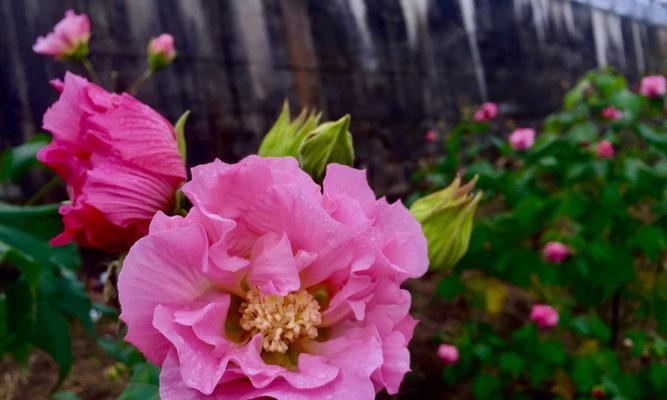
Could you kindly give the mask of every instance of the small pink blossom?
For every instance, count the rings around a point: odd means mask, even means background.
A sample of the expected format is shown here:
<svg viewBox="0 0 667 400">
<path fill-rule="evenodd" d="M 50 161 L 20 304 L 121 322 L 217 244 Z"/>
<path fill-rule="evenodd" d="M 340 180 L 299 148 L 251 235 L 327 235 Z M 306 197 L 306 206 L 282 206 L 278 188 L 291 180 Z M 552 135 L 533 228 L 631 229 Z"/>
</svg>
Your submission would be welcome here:
<svg viewBox="0 0 667 400">
<path fill-rule="evenodd" d="M 446 364 L 453 364 L 457 362 L 459 358 L 459 353 L 457 347 L 447 344 L 441 344 L 438 348 L 437 354 L 442 361 Z"/>
<path fill-rule="evenodd" d="M 596 152 L 599 158 L 608 159 L 613 158 L 613 157 L 615 153 L 613 146 L 610 142 L 606 140 L 601 140 L 596 146 Z"/>
<path fill-rule="evenodd" d="M 557 311 L 552 307 L 548 305 L 541 304 L 537 304 L 532 307 L 530 315 L 530 319 L 541 329 L 553 328 L 557 325 L 559 318 Z"/>
<path fill-rule="evenodd" d="M 549 262 L 554 263 L 562 263 L 570 255 L 570 251 L 568 247 L 564 244 L 560 242 L 555 241 L 551 241 L 546 244 L 543 249 L 543 255 Z"/>
<path fill-rule="evenodd" d="M 410 293 L 399 286 L 404 280 L 424 275 L 428 266 L 427 243 L 418 222 L 400 202 L 390 204 L 383 198 L 377 199 L 368 185 L 364 171 L 329 163 L 322 186 L 315 183 L 291 157 L 273 158 L 250 156 L 233 165 L 217 161 L 192 168 L 192 179 L 182 190 L 193 205 L 187 215 L 170 217 L 158 212 L 150 225 L 149 234 L 135 243 L 126 258 L 118 280 L 121 318 L 128 326 L 127 340 L 141 350 L 147 359 L 161 367 L 160 398 L 164 400 L 185 399 L 253 399 L 266 397 L 280 399 L 372 399 L 382 389 L 394 395 L 410 365 L 409 345 L 416 322 L 409 316 Z"/>
<path fill-rule="evenodd" d="M 607 107 L 602 110 L 602 114 L 603 118 L 604 118 L 611 121 L 616 121 L 620 119 L 622 115 L 621 111 L 613 107 Z"/>
<path fill-rule="evenodd" d="M 39 36 L 33 46 L 33 51 L 40 54 L 53 56 L 59 59 L 68 58 L 75 58 L 87 55 L 88 49 L 88 42 L 90 38 L 90 21 L 86 14 L 77 15 L 71 9 L 65 12 L 65 17 L 55 25 L 54 29 L 45 37 Z"/>
<path fill-rule="evenodd" d="M 475 112 L 474 116 L 474 120 L 480 122 L 493 120 L 497 116 L 498 112 L 498 108 L 496 104 L 492 102 L 488 102 L 481 105 L 479 109 Z"/>
<path fill-rule="evenodd" d="M 509 142 L 511 146 L 514 150 L 523 151 L 528 149 L 532 147 L 534 143 L 535 137 L 535 130 L 531 128 L 518 128 L 512 132 L 509 138 Z"/>
<path fill-rule="evenodd" d="M 429 143 L 434 143 L 437 139 L 437 134 L 435 130 L 431 129 L 425 134 L 425 140 Z"/>
<path fill-rule="evenodd" d="M 37 158 L 53 170 L 65 181 L 71 202 L 61 206 L 59 212 L 63 215 L 64 231 L 50 241 L 54 245 L 64 245 L 74 240 L 82 246 L 117 252 L 125 251 L 140 237 L 147 233 L 150 220 L 158 210 L 167 210 L 171 205 L 176 191 L 185 179 L 185 168 L 178 152 L 174 127 L 158 113 L 127 94 L 112 94 L 76 75 L 67 72 L 64 82 L 56 80 L 51 83 L 61 92 L 59 100 L 46 111 L 43 120 L 43 128 L 52 133 L 54 141 L 39 151 Z"/>
<path fill-rule="evenodd" d="M 149 42 L 148 51 L 148 62 L 151 69 L 156 70 L 162 69 L 172 63 L 177 54 L 174 43 L 174 39 L 171 34 L 163 33 Z"/>
<path fill-rule="evenodd" d="M 663 76 L 659 75 L 653 75 L 642 78 L 640 88 L 640 93 L 644 96 L 654 98 L 660 97 L 664 95 L 667 88 L 667 82 Z"/>
</svg>

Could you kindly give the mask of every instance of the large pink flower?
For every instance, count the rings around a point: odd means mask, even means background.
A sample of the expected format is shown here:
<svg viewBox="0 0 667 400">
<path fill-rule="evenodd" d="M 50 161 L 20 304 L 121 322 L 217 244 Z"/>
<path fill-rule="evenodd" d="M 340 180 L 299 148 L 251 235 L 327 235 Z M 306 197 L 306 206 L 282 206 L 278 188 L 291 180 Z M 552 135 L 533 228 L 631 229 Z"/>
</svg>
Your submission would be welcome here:
<svg viewBox="0 0 667 400">
<path fill-rule="evenodd" d="M 168 217 L 159 212 L 152 221 L 149 234 L 131 247 L 118 280 L 123 321 L 128 325 L 127 340 L 139 348 L 149 360 L 161 366 L 160 389 L 161 399 L 252 399 L 265 396 L 281 399 L 371 399 L 383 388 L 395 394 L 409 366 L 408 345 L 416 322 L 408 314 L 411 298 L 399 285 L 408 278 L 421 276 L 428 269 L 427 245 L 419 224 L 402 204 L 375 198 L 362 171 L 335 164 L 329 165 L 322 189 L 290 158 L 263 158 L 251 156 L 236 164 L 212 163 L 192 168 L 192 180 L 182 188 L 193 205 L 187 216 Z"/>
<path fill-rule="evenodd" d="M 64 80 L 54 85 L 62 91 L 58 101 L 50 107 L 44 115 L 43 128 L 53 134 L 53 142 L 38 152 L 38 159 L 51 168 L 66 182 L 71 202 L 60 208 L 65 228 L 63 233 L 53 239 L 51 244 L 60 245 L 76 240 L 80 245 L 111 251 L 125 251 L 140 237 L 147 233 L 150 221 L 157 210 L 166 210 L 172 203 L 175 192 L 185 179 L 185 167 L 179 155 L 173 126 L 155 111 L 127 94 L 112 94 L 78 76 L 67 73 Z"/>
<path fill-rule="evenodd" d="M 45 37 L 39 36 L 33 46 L 33 51 L 40 54 L 53 56 L 59 58 L 63 58 L 85 56 L 88 51 L 88 43 L 90 36 L 90 21 L 86 14 L 77 15 L 71 9 L 65 12 L 65 17 L 55 25 L 54 29 Z"/>
</svg>

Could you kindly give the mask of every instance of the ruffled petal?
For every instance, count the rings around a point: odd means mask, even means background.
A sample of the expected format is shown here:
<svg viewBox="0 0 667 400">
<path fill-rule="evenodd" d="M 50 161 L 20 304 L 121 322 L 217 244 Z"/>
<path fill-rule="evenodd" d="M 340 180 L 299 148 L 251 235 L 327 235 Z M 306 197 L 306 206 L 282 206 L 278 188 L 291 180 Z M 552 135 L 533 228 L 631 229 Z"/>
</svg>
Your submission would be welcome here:
<svg viewBox="0 0 667 400">
<path fill-rule="evenodd" d="M 208 257 L 206 237 L 202 227 L 195 225 L 152 234 L 141 239 L 132 247 L 125 260 L 119 276 L 118 289 L 122 312 L 120 318 L 129 326 L 126 340 L 140 349 L 149 360 L 157 364 L 161 363 L 169 349 L 168 341 L 153 326 L 153 313 L 159 304 L 187 305 L 196 301 L 211 285 L 201 272 L 201 267 Z"/>
</svg>

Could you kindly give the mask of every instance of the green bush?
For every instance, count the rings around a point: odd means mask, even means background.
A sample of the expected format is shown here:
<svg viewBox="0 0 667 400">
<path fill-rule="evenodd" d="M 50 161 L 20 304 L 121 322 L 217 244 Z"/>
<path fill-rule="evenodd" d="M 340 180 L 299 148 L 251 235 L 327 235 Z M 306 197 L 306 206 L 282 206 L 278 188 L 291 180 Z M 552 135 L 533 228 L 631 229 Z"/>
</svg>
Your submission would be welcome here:
<svg viewBox="0 0 667 400">
<path fill-rule="evenodd" d="M 664 120 L 664 98 L 647 98 L 631 92 L 624 78 L 610 71 L 597 71 L 587 74 L 565 97 L 563 109 L 547 118 L 531 149 L 516 152 L 507 142 L 492 136 L 490 123 L 463 120 L 446 138 L 444 159 L 425 167 L 416 177 L 426 192 L 441 188 L 460 170 L 468 180 L 478 175 L 478 188 L 485 192 L 466 256 L 448 273 L 439 286 L 439 295 L 465 309 L 460 320 L 449 319 L 438 339 L 459 346 L 460 361 L 444 369 L 443 380 L 463 391 L 470 390 L 476 398 L 532 398 L 558 396 L 565 398 L 605 397 L 618 399 L 667 398 L 667 273 L 667 124 Z M 538 329 L 529 319 L 531 304 L 549 304 L 557 309 L 561 319 L 554 329 Z M 550 263 L 542 254 L 543 246 L 551 240 L 566 244 L 572 254 L 562 263 Z M 610 159 L 597 155 L 596 145 L 604 139 L 614 145 L 615 153 Z M 607 106 L 622 112 L 617 120 L 602 117 Z"/>
</svg>

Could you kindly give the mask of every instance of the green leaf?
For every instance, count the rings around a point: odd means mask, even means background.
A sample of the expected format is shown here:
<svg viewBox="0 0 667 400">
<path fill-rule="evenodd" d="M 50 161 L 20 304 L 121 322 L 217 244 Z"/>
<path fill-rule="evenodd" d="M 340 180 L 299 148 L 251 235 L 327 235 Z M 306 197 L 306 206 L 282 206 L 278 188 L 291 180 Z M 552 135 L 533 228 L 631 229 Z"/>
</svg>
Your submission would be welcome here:
<svg viewBox="0 0 667 400">
<path fill-rule="evenodd" d="M 516 353 L 512 352 L 508 352 L 501 354 L 499 362 L 501 370 L 502 370 L 510 374 L 514 377 L 518 377 L 523 370 L 526 364 L 525 360 Z"/>
<path fill-rule="evenodd" d="M 9 180 L 17 183 L 34 167 L 38 165 L 36 155 L 38 151 L 50 142 L 50 138 L 47 135 L 41 134 L 32 138 L 27 142 L 21 145 L 5 150 L 0 155 L 0 183 Z"/>
<path fill-rule="evenodd" d="M 69 371 L 72 363 L 71 342 L 68 323 L 62 315 L 56 311 L 50 302 L 44 299 L 40 299 L 37 304 L 36 326 L 33 334 L 33 338 L 35 345 L 42 349 L 52 357 L 59 367 L 59 381 L 63 380 Z"/>
<path fill-rule="evenodd" d="M 187 158 L 187 145 L 185 137 L 185 125 L 190 114 L 190 110 L 186 110 L 177 121 L 175 125 L 176 139 L 179 153 L 185 165 Z"/>
<path fill-rule="evenodd" d="M 489 375 L 483 374 L 476 377 L 473 382 L 473 391 L 475 398 L 480 400 L 487 399 L 501 399 L 502 397 L 501 388 L 502 390 L 502 385 L 500 381 L 497 377 Z"/>
<path fill-rule="evenodd" d="M 574 126 L 568 131 L 567 136 L 571 141 L 578 144 L 588 142 L 592 142 L 596 139 L 597 135 L 597 130 L 593 122 L 589 121 L 585 121 Z"/>
<path fill-rule="evenodd" d="M 25 258 L 33 260 L 39 264 L 54 269 L 60 268 L 73 270 L 78 268 L 80 261 L 77 249 L 74 245 L 55 247 L 49 245 L 47 241 L 62 231 L 62 225 L 58 211 L 58 205 L 54 204 L 41 206 L 25 207 L 12 205 L 0 202 L 0 241 L 20 252 Z"/>
<path fill-rule="evenodd" d="M 301 145 L 298 152 L 298 159 L 302 169 L 309 173 L 316 181 L 321 182 L 328 164 L 335 163 L 346 165 L 352 165 L 354 161 L 354 150 L 352 142 L 352 136 L 349 130 L 350 116 L 346 115 L 337 121 L 322 124 L 310 133 L 305 139 Z"/>
<path fill-rule="evenodd" d="M 135 365 L 132 369 L 133 371 L 128 384 L 126 388 L 117 399 L 120 400 L 159 400 L 159 369 L 151 363 L 147 362 Z"/>
</svg>

